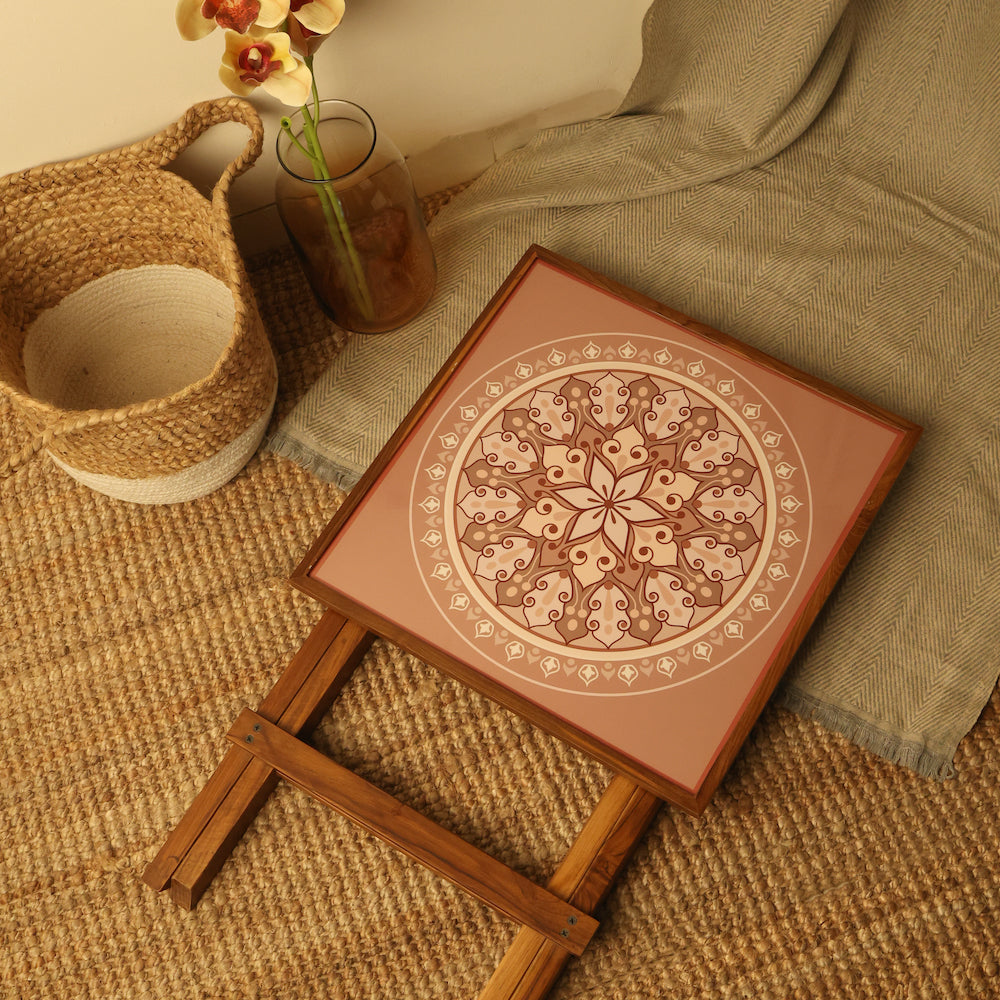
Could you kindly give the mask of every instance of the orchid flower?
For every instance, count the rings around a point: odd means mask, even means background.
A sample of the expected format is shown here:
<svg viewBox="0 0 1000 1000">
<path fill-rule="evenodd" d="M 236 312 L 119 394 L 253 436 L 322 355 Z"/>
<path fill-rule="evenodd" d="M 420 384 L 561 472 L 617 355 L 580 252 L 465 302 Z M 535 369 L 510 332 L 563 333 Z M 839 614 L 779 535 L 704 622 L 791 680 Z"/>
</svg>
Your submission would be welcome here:
<svg viewBox="0 0 1000 1000">
<path fill-rule="evenodd" d="M 243 34 L 247 33 L 253 24 L 263 28 L 277 28 L 289 14 L 289 0 L 179 0 L 175 15 L 178 29 L 184 40 L 197 40 L 211 33 L 217 26 Z"/>
<path fill-rule="evenodd" d="M 326 35 L 333 31 L 340 23 L 345 13 L 345 0 L 291 0 L 287 5 L 291 17 L 312 34 Z"/>
<path fill-rule="evenodd" d="M 345 11 L 344 0 L 291 0 L 290 9 L 285 28 L 292 40 L 293 47 L 305 56 L 312 56 L 329 35 L 340 23 Z"/>
<path fill-rule="evenodd" d="M 240 96 L 247 96 L 259 86 L 270 95 L 285 104 L 294 107 L 303 106 L 308 99 L 312 86 L 311 70 L 290 51 L 291 40 L 285 32 L 265 33 L 253 30 L 249 35 L 227 30 L 226 37 L 226 49 L 219 72 L 220 79 L 234 93 Z"/>
</svg>

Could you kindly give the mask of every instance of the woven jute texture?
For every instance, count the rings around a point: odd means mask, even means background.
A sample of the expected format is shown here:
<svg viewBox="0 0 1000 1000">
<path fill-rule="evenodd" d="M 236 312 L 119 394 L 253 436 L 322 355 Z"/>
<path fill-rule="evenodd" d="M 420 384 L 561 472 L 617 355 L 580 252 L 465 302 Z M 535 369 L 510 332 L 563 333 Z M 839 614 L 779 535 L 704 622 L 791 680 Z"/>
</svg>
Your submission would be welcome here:
<svg viewBox="0 0 1000 1000">
<path fill-rule="evenodd" d="M 73 469 L 131 480 L 167 475 L 191 467 L 217 454 L 268 412 L 274 396 L 275 366 L 230 225 L 228 193 L 231 182 L 257 159 L 264 134 L 258 114 L 248 102 L 229 98 L 195 105 L 176 122 L 142 142 L 82 159 L 45 165 L 0 179 L 0 383 L 31 433 L 28 442 L 7 461 L 13 467 L 44 447 Z M 31 322 L 88 284 L 113 273 L 142 268 L 155 275 L 155 265 L 188 267 L 214 277 L 231 292 L 234 310 L 231 336 L 208 374 L 163 396 L 71 410 L 60 399 L 38 398 L 29 390 L 22 351 Z M 221 175 L 209 199 L 167 168 L 186 147 L 214 125 L 234 121 L 251 131 L 246 147 Z M 182 356 L 197 333 L 179 321 L 174 351 Z M 139 310 L 117 325 L 133 324 L 135 340 L 143 338 L 143 312 Z M 113 379 L 126 385 L 134 374 L 139 382 L 144 376 L 124 369 Z"/>
<path fill-rule="evenodd" d="M 227 749 L 224 734 L 242 706 L 256 707 L 322 612 L 285 580 L 343 496 L 284 458 L 262 452 L 230 483 L 202 499 L 167 507 L 138 507 L 91 493 L 39 455 L 0 485 L 0 774 L 0 996 L 6 1000 L 169 1000 L 471 999 L 483 987 L 515 932 L 514 927 L 285 784 L 279 786 L 193 913 L 185 912 L 141 883 L 142 872 Z M 781 709 L 767 709 L 710 809 L 698 820 L 664 807 L 602 913 L 602 927 L 582 959 L 572 961 L 551 996 L 561 1000 L 800 998 L 895 1000 L 1000 997 L 1000 862 L 997 827 L 1000 810 L 1000 696 L 959 747 L 953 779 L 920 779 Z M 553 870 L 608 780 L 604 769 L 380 640 L 312 739 L 321 749 L 529 876 L 542 881 Z M 316 311 L 290 251 L 252 262 L 251 275 L 280 366 L 279 420 L 343 347 L 345 338 Z M 2 402 L 0 429 L 5 454 L 24 446 L 25 428 Z"/>
</svg>

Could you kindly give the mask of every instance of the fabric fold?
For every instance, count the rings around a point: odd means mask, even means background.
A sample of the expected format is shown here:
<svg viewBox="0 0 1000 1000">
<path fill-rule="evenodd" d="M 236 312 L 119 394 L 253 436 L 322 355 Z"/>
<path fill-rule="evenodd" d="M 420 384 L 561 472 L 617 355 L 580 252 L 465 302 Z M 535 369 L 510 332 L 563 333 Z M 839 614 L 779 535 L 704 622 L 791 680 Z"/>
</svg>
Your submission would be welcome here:
<svg viewBox="0 0 1000 1000">
<path fill-rule="evenodd" d="M 300 461 L 317 474 L 347 487 L 360 476 L 528 244 L 558 241 L 562 224 L 554 213 L 583 214 L 599 226 L 601 210 L 613 217 L 622 206 L 724 178 L 768 159 L 803 132 L 822 110 L 847 60 L 855 22 L 846 0 L 806 4 L 769 0 L 738 7 L 725 18 L 707 17 L 701 0 L 670 4 L 658 0 L 643 19 L 643 62 L 617 116 L 540 131 L 524 146 L 509 153 L 441 213 L 431 226 L 439 273 L 438 289 L 424 314 L 386 339 L 355 337 L 270 441 L 270 449 Z M 497 266 L 481 272 L 481 283 L 468 265 L 470 251 L 486 261 L 486 249 Z M 507 216 L 519 232 L 507 239 L 504 226 Z"/>
</svg>

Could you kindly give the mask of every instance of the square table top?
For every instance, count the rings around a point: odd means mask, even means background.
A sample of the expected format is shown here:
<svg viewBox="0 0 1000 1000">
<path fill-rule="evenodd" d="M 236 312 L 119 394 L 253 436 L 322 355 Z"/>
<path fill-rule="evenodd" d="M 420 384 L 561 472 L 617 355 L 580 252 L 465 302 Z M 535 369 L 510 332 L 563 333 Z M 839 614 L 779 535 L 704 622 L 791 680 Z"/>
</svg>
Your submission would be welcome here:
<svg viewBox="0 0 1000 1000">
<path fill-rule="evenodd" d="M 306 558 L 293 580 L 298 586 L 692 812 L 703 808 L 780 677 L 920 433 L 914 425 L 777 361 L 540 248 L 530 249 Z"/>
</svg>

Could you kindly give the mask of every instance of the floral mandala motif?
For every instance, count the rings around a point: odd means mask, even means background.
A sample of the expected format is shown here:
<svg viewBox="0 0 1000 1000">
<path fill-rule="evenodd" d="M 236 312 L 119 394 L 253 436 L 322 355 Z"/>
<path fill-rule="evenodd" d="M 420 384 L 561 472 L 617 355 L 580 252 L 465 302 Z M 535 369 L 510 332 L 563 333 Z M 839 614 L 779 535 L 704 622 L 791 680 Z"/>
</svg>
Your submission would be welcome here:
<svg viewBox="0 0 1000 1000">
<path fill-rule="evenodd" d="M 508 402 L 483 429 L 467 453 L 456 487 L 458 551 L 477 587 L 505 617 L 540 638 L 579 650 L 640 649 L 678 637 L 717 614 L 746 580 L 756 560 L 764 528 L 764 489 L 755 457 L 739 429 L 717 407 L 690 388 L 651 374 L 605 370 L 576 373 L 545 383 Z"/>
<path fill-rule="evenodd" d="M 613 340 L 614 348 L 553 349 L 546 364 L 511 361 L 457 402 L 435 430 L 414 489 L 413 539 L 430 593 L 452 625 L 480 650 L 514 671 L 575 689 L 597 687 L 630 692 L 677 683 L 717 667 L 764 628 L 791 588 L 800 540 L 794 529 L 804 482 L 779 446 L 784 435 L 754 396 L 740 395 L 732 378 L 715 378 L 700 359 L 691 363 Z"/>
</svg>

